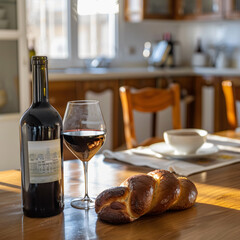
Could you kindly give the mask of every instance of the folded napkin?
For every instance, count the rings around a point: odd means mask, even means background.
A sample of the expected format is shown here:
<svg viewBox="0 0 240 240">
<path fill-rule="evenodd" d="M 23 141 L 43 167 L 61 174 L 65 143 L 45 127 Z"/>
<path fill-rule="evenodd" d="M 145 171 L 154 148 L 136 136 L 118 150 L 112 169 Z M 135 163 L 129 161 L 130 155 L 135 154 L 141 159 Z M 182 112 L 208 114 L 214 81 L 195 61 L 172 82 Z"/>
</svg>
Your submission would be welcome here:
<svg viewBox="0 0 240 240">
<path fill-rule="evenodd" d="M 168 170 L 182 176 L 188 176 L 197 173 L 209 170 L 228 165 L 235 163 L 240 162 L 240 155 L 232 152 L 220 151 L 217 153 L 210 156 L 191 159 L 182 160 L 170 159 L 163 158 L 161 154 L 156 153 L 149 148 L 145 147 L 139 147 L 132 149 L 123 151 L 115 152 L 108 150 L 104 150 L 103 153 L 106 158 L 114 159 L 134 165 L 139 166 L 145 166 L 150 167 L 156 169 L 161 169 Z"/>
<path fill-rule="evenodd" d="M 216 135 L 208 134 L 207 138 L 207 142 L 212 143 L 218 147 L 221 150 L 236 152 L 240 153 L 240 141 L 239 139 L 235 139 L 221 136 Z"/>
</svg>

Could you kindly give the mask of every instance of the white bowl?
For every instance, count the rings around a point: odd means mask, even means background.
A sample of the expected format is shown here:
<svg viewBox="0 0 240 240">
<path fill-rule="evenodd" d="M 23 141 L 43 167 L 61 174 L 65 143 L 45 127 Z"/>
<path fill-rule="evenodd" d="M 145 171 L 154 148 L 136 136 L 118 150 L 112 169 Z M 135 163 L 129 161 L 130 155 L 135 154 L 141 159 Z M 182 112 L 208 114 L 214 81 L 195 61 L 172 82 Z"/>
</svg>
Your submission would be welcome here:
<svg viewBox="0 0 240 240">
<path fill-rule="evenodd" d="M 208 132 L 204 130 L 200 129 L 192 129 L 188 128 L 190 129 L 183 129 L 171 130 L 164 132 L 164 138 L 165 142 L 171 146 L 175 151 L 176 153 L 183 154 L 190 154 L 194 153 L 205 143 L 207 136 Z"/>
</svg>

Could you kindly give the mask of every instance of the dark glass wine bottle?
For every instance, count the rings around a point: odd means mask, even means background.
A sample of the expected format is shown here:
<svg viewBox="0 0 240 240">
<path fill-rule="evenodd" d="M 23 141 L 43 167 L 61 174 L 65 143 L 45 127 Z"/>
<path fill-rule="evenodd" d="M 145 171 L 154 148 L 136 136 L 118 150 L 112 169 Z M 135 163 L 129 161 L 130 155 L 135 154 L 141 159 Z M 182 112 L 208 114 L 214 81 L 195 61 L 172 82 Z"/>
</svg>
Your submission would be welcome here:
<svg viewBox="0 0 240 240">
<path fill-rule="evenodd" d="M 165 33 L 163 39 L 168 42 L 168 45 L 170 49 L 169 51 L 165 65 L 168 67 L 174 67 L 174 44 L 173 42 L 171 33 Z"/>
<path fill-rule="evenodd" d="M 198 39 L 197 41 L 197 45 L 195 51 L 195 53 L 203 53 L 201 41 L 201 39 Z"/>
<path fill-rule="evenodd" d="M 50 104 L 48 100 L 48 78 L 47 57 L 35 56 L 32 57 L 33 81 L 33 99 L 32 104 L 29 109 L 25 112 L 20 121 L 21 172 L 22 190 L 22 204 L 24 215 L 31 217 L 47 217 L 56 215 L 62 212 L 64 207 L 63 190 L 63 166 L 62 147 L 63 143 L 62 130 L 62 119 L 58 113 Z"/>
</svg>

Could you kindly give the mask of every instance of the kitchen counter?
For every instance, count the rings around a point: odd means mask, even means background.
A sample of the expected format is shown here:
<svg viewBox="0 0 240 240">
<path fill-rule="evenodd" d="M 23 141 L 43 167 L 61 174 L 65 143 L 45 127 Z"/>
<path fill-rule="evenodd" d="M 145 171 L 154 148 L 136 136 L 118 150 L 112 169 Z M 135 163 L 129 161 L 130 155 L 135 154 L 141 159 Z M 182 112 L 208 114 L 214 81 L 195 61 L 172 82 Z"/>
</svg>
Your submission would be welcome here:
<svg viewBox="0 0 240 240">
<path fill-rule="evenodd" d="M 226 117 L 224 97 L 221 88 L 221 82 L 226 79 L 240 78 L 240 69 L 193 68 L 189 67 L 175 68 L 132 67 L 115 68 L 111 67 L 109 68 L 94 68 L 88 69 L 74 68 L 54 70 L 49 70 L 49 91 L 50 101 L 63 117 L 67 102 L 72 100 L 79 99 L 95 98 L 104 103 L 102 107 L 107 119 L 107 125 L 110 126 L 111 138 L 109 141 L 109 149 L 116 149 L 124 144 L 121 104 L 119 94 L 119 87 L 126 85 L 138 89 L 146 87 L 166 87 L 172 82 L 178 83 L 183 93 L 187 100 L 184 105 L 185 109 L 182 112 L 183 120 L 183 127 L 205 128 L 210 132 L 228 129 L 228 123 Z M 166 122 L 162 123 L 158 134 L 162 134 L 163 131 L 172 127 L 169 117 L 165 116 Z M 139 137 L 139 142 L 143 139 L 147 138 L 147 132 L 141 134 L 145 137 Z M 139 121 L 139 128 L 144 128 Z M 210 97 L 209 90 L 214 93 Z"/>
<path fill-rule="evenodd" d="M 132 78 L 130 77 L 137 78 L 155 77 L 178 76 L 224 76 L 233 77 L 240 76 L 240 69 L 231 68 L 221 69 L 206 67 L 197 67 L 193 68 L 189 67 L 169 68 L 140 67 L 124 68 L 123 67 L 119 68 L 93 68 L 89 69 L 79 68 L 57 69 L 49 71 L 49 79 L 58 81 L 59 80 L 88 80 L 105 79 L 103 80 L 112 79 L 117 79 Z"/>
</svg>

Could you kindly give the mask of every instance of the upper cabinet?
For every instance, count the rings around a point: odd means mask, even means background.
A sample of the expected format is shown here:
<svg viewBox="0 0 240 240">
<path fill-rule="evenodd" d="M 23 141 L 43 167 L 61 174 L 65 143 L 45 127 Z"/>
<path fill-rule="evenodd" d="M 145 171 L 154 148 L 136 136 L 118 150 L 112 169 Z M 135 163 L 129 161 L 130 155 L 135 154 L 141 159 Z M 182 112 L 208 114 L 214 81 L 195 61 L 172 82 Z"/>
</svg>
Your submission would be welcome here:
<svg viewBox="0 0 240 240">
<path fill-rule="evenodd" d="M 176 4 L 176 13 L 175 18 L 178 19 L 221 19 L 222 15 L 222 0 L 178 0 Z"/>
<path fill-rule="evenodd" d="M 140 21 L 144 19 L 173 19 L 175 14 L 174 1 L 172 0 L 125 0 L 125 19 L 128 21 L 136 22 Z"/>
<path fill-rule="evenodd" d="M 128 21 L 140 21 L 146 19 L 168 19 L 177 20 L 200 19 L 220 19 L 224 16 L 222 11 L 225 10 L 227 4 L 230 10 L 230 8 L 239 10 L 240 6 L 239 1 L 235 0 L 181 0 L 125 0 L 125 19 Z M 232 2 L 231 3 L 225 4 L 227 2 Z"/>
<path fill-rule="evenodd" d="M 194 16 L 199 13 L 199 5 L 197 0 L 182 0 L 177 2 L 176 10 L 176 14 L 179 18 L 181 17 L 183 18 L 189 16 Z"/>
<path fill-rule="evenodd" d="M 0 76 L 0 117 L 7 114 L 16 114 L 18 115 L 24 111 L 29 103 L 29 98 L 26 98 L 29 94 L 27 79 L 28 79 L 27 58 L 27 46 L 26 42 L 25 19 L 25 15 L 24 0 L 0 0 L 0 48 L 1 54 L 0 63 L 1 67 Z"/>
<path fill-rule="evenodd" d="M 225 12 L 225 17 L 229 19 L 239 19 L 240 17 L 240 0 L 226 0 L 225 5 L 225 9 L 224 14 Z"/>
<path fill-rule="evenodd" d="M 16 0 L 1 0 L 0 3 L 0 29 L 17 29 L 17 4 Z"/>
<path fill-rule="evenodd" d="M 144 0 L 143 3 L 143 18 L 147 18 L 149 19 L 153 18 L 166 19 L 172 19 L 174 16 L 174 10 L 173 1 L 171 0 Z"/>
</svg>

